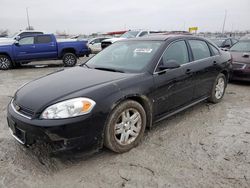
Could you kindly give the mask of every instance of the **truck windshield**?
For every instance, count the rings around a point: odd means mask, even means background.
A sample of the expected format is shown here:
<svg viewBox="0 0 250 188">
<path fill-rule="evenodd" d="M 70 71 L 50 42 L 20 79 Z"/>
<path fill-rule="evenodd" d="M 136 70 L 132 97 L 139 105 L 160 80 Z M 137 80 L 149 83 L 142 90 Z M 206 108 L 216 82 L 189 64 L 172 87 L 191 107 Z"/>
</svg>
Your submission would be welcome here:
<svg viewBox="0 0 250 188">
<path fill-rule="evenodd" d="M 134 72 L 139 73 L 137 72 L 142 72 L 144 68 L 146 68 L 154 56 L 157 50 L 158 50 L 162 43 L 162 41 L 120 41 L 122 42 L 117 42 L 113 44 L 104 50 L 99 53 L 88 61 L 86 64 L 87 67 L 97 69 L 108 70 L 112 70 L 118 72 L 129 72 L 133 73 Z"/>
<path fill-rule="evenodd" d="M 140 31 L 129 31 L 127 32 L 122 35 L 121 34 L 121 38 L 135 38 L 139 32 Z"/>
<path fill-rule="evenodd" d="M 248 41 L 240 41 L 231 47 L 230 51 L 243 52 L 250 52 L 250 40 Z"/>
</svg>

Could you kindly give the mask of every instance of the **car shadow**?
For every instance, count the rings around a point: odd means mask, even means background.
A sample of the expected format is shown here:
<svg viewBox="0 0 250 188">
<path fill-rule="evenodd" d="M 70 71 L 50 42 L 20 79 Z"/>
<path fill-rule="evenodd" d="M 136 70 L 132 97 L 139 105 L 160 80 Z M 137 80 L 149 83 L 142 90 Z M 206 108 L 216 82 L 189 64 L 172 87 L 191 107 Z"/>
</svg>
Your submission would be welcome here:
<svg viewBox="0 0 250 188">
<path fill-rule="evenodd" d="M 15 68 L 16 69 L 27 69 L 42 68 L 53 68 L 60 67 L 64 67 L 63 64 L 55 64 L 51 63 L 53 64 L 25 64 Z"/>
<path fill-rule="evenodd" d="M 230 81 L 230 84 L 239 85 L 246 86 L 250 86 L 250 82 L 246 81 Z"/>
</svg>

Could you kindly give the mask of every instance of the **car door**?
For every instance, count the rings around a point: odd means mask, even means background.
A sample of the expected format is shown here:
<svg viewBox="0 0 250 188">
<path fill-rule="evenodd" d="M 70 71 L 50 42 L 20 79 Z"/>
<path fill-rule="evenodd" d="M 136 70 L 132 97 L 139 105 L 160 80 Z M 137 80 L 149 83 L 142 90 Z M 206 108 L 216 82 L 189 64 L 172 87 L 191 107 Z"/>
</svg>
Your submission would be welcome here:
<svg viewBox="0 0 250 188">
<path fill-rule="evenodd" d="M 180 40 L 174 42 L 169 45 L 163 54 L 161 58 L 154 74 L 155 89 L 154 94 L 154 99 L 156 106 L 155 112 L 157 116 L 163 116 L 167 113 L 174 111 L 178 108 L 187 104 L 191 102 L 193 96 L 194 90 L 194 86 L 192 78 L 192 63 L 190 63 L 190 59 L 188 49 L 185 40 Z M 159 68 L 162 64 L 168 64 L 172 59 L 179 63 L 180 66 L 178 68 L 163 70 L 165 71 L 160 71 Z"/>
<path fill-rule="evenodd" d="M 22 61 L 29 60 L 27 61 L 34 59 L 35 48 L 34 41 L 34 36 L 27 36 L 22 38 L 17 42 L 13 45 L 13 49 L 15 54 L 15 60 L 18 61 Z"/>
<path fill-rule="evenodd" d="M 192 53 L 193 68 L 193 72 L 194 74 L 193 78 L 195 85 L 194 99 L 198 99 L 200 98 L 207 97 L 210 93 L 215 79 L 218 74 L 218 54 L 219 56 L 218 52 L 217 55 L 213 55 L 213 53 L 208 45 L 208 44 L 205 40 L 191 39 L 193 40 L 188 40 L 188 43 Z M 212 48 L 218 49 L 217 48 L 211 45 L 211 49 Z"/>
<path fill-rule="evenodd" d="M 56 42 L 52 39 L 51 35 L 39 35 L 35 36 L 35 43 L 34 41 L 35 49 L 35 55 L 34 53 L 35 58 L 39 60 L 40 59 L 50 59 L 57 58 L 57 47 Z"/>
</svg>

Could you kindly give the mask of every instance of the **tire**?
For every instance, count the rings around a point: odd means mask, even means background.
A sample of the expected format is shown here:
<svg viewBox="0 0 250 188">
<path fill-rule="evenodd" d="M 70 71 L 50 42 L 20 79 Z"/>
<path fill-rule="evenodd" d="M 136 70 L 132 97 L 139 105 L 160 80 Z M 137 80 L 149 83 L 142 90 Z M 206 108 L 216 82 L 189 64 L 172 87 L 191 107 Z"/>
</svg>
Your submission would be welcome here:
<svg viewBox="0 0 250 188">
<path fill-rule="evenodd" d="M 213 85 L 213 86 L 210 97 L 209 97 L 208 101 L 213 103 L 217 103 L 221 101 L 225 93 L 225 91 L 227 84 L 227 80 L 224 74 L 220 73 L 217 77 Z"/>
<path fill-rule="evenodd" d="M 109 116 L 105 126 L 104 137 L 104 145 L 111 150 L 117 153 L 124 153 L 137 146 L 140 142 L 143 137 L 146 126 L 146 114 L 144 109 L 138 102 L 131 100 L 126 100 L 118 105 L 114 109 Z"/>
<path fill-rule="evenodd" d="M 13 66 L 13 65 L 9 57 L 5 55 L 0 55 L 0 70 L 7 70 L 12 68 Z"/>
<path fill-rule="evenodd" d="M 68 67 L 72 67 L 75 66 L 76 62 L 77 64 L 77 58 L 75 54 L 71 53 L 66 53 L 62 56 L 64 57 L 62 58 L 64 66 Z"/>
</svg>

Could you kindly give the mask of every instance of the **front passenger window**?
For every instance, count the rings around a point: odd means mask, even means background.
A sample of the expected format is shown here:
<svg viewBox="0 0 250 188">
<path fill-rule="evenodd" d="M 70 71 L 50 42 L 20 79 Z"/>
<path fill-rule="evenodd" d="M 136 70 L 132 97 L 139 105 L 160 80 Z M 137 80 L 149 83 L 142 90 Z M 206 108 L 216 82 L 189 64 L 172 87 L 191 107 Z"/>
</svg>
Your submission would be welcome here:
<svg viewBox="0 0 250 188">
<path fill-rule="evenodd" d="M 181 65 L 189 62 L 189 59 L 187 47 L 185 41 L 178 41 L 170 45 L 164 53 L 163 56 L 163 64 L 167 64 L 168 61 L 173 60 L 174 60 Z"/>
</svg>

